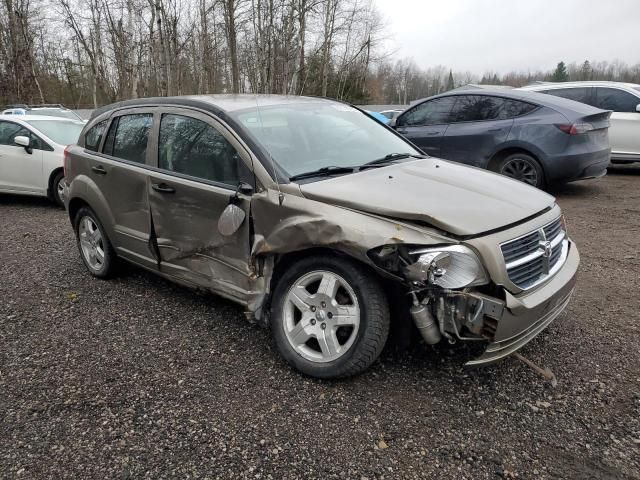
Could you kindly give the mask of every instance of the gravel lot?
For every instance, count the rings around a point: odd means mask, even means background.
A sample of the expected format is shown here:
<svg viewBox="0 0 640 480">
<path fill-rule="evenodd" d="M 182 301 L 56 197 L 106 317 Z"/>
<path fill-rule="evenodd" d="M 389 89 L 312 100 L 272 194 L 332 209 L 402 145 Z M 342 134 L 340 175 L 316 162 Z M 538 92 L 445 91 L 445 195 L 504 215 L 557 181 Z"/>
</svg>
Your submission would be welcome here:
<svg viewBox="0 0 640 480">
<path fill-rule="evenodd" d="M 560 384 L 554 390 L 515 358 L 481 370 L 462 369 L 463 348 L 441 349 L 438 355 L 421 346 L 401 353 L 386 353 L 367 373 L 347 381 L 325 382 L 304 378 L 287 367 L 272 348 L 268 332 L 247 324 L 239 307 L 213 296 L 194 293 L 132 267 L 112 281 L 93 279 L 82 265 L 66 214 L 41 200 L 0 195 L 0 478 L 357 478 L 521 478 L 640 479 L 640 168 L 616 168 L 605 179 L 569 185 L 555 192 L 567 217 L 570 233 L 581 249 L 582 263 L 578 288 L 567 311 L 541 336 L 524 349 L 523 354 L 554 371 Z"/>
</svg>

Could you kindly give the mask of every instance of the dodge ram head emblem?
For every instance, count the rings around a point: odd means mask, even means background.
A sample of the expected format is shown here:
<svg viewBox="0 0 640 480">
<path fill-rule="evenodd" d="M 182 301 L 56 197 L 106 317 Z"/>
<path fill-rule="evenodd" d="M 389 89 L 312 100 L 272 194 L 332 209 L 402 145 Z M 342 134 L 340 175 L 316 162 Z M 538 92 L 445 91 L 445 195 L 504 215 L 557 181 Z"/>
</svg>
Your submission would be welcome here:
<svg viewBox="0 0 640 480">
<path fill-rule="evenodd" d="M 542 248 L 543 252 L 543 257 L 548 259 L 551 255 L 552 251 L 551 242 L 549 241 L 542 241 L 544 242 L 540 242 L 540 247 Z"/>
</svg>

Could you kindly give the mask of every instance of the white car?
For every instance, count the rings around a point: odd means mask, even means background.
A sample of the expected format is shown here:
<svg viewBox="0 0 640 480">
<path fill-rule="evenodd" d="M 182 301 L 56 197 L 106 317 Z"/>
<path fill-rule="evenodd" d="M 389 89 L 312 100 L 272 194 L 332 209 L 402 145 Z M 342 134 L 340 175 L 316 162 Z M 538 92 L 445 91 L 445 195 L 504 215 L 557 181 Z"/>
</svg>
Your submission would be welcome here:
<svg viewBox="0 0 640 480">
<path fill-rule="evenodd" d="M 40 196 L 46 196 L 60 205 L 63 206 L 63 182 L 64 178 L 63 167 L 64 151 L 67 145 L 75 144 L 84 125 L 84 122 L 56 117 L 25 115 L 0 115 L 0 192 Z"/>
<path fill-rule="evenodd" d="M 15 105 L 7 108 L 0 113 L 3 115 L 30 115 L 47 116 L 63 118 L 85 122 L 77 113 L 61 105 L 51 105 Z"/>
<path fill-rule="evenodd" d="M 611 163 L 621 163 L 640 162 L 640 85 L 627 83 L 594 81 L 556 83 L 546 82 L 522 87 L 521 90 L 535 91 L 549 94 L 588 104 L 606 110 L 613 110 L 610 119 L 609 137 L 611 146 Z"/>
</svg>

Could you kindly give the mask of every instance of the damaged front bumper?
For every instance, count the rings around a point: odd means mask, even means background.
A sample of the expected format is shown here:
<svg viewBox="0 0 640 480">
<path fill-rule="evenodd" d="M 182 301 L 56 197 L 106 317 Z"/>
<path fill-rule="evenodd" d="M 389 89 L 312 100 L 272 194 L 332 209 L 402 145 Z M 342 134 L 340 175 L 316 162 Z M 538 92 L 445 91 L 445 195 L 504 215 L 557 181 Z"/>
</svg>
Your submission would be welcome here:
<svg viewBox="0 0 640 480">
<path fill-rule="evenodd" d="M 563 266 L 547 283 L 534 291 L 515 296 L 506 291 L 504 300 L 475 293 L 460 293 L 455 296 L 458 305 L 466 300 L 472 304 L 470 316 L 466 311 L 466 323 L 457 321 L 454 314 L 460 311 L 459 307 L 446 308 L 453 303 L 442 298 L 436 300 L 435 312 L 442 333 L 453 341 L 456 337 L 462 340 L 489 340 L 489 345 L 481 356 L 466 363 L 467 366 L 478 366 L 493 363 L 517 351 L 544 330 L 567 306 L 574 289 L 579 261 L 579 254 L 573 243 Z M 462 325 L 470 332 L 471 336 L 461 335 Z"/>
</svg>

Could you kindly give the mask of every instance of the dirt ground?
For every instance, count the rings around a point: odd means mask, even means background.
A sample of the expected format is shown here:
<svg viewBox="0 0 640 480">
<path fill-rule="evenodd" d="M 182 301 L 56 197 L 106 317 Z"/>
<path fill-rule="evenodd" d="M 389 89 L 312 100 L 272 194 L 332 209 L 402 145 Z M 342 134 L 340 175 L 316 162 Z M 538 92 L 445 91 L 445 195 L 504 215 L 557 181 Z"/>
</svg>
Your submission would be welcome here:
<svg viewBox="0 0 640 480">
<path fill-rule="evenodd" d="M 283 363 L 273 349 L 267 331 L 247 324 L 239 307 L 212 295 L 197 294 L 132 267 L 111 281 L 92 279 L 81 262 L 66 214 L 43 200 L 0 195 L 0 477 L 5 478 L 345 478 L 529 478 L 640 479 L 640 167 L 615 168 L 603 179 L 572 184 L 555 191 L 582 257 L 578 288 L 568 308 L 546 332 L 522 350 L 527 357 L 554 370 L 560 384 L 554 389 L 513 357 L 485 369 L 464 370 L 462 349 L 414 347 L 400 354 L 385 353 L 371 369 L 357 378 L 336 382 L 317 381 L 300 376 Z"/>
</svg>

